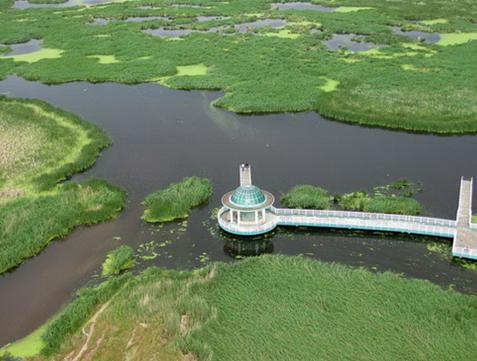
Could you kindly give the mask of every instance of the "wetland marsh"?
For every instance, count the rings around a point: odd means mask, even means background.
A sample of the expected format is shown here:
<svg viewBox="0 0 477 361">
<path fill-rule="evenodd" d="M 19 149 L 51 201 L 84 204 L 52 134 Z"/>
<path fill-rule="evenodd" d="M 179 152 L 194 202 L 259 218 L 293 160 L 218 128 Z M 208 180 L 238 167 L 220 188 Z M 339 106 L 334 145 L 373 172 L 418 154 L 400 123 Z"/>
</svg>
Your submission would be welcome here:
<svg viewBox="0 0 477 361">
<path fill-rule="evenodd" d="M 0 87 L 1 101 L 0 207 L 0 244 L 7 263 L 0 264 L 0 326 L 0 346 L 26 335 L 54 316 L 80 286 L 97 283 L 102 274 L 116 274 L 138 262 L 135 272 L 153 265 L 178 270 L 192 269 L 216 261 L 233 261 L 246 255 L 270 252 L 287 255 L 302 255 L 324 261 L 365 267 L 373 272 L 389 271 L 425 280 L 466 293 L 477 293 L 477 273 L 443 255 L 448 247 L 446 241 L 380 234 L 305 229 L 281 229 L 246 243 L 219 231 L 214 217 L 222 194 L 238 186 L 237 166 L 245 161 L 254 164 L 254 183 L 301 207 L 308 204 L 307 194 L 313 194 L 321 208 L 330 207 L 333 196 L 344 209 L 387 209 L 455 219 L 460 176 L 475 176 L 477 137 L 466 133 L 477 133 L 477 33 L 475 22 L 477 7 L 471 0 L 462 0 L 458 6 L 443 0 L 429 0 L 424 8 L 410 0 L 391 6 L 392 1 L 356 0 L 280 3 L 265 0 L 228 2 L 208 0 L 202 2 L 71 0 L 0 1 Z M 423 184 L 424 191 L 396 205 L 385 202 L 375 187 L 397 181 L 403 177 Z M 183 178 L 202 182 L 173 212 L 165 211 L 157 200 L 172 202 Z M 282 261 L 292 268 L 303 261 L 274 257 L 244 263 L 260 270 L 261 262 L 273 268 Z M 120 281 L 115 281 L 106 298 L 89 291 L 87 315 L 119 289 Z M 207 352 L 193 345 L 204 336 L 212 343 L 216 342 L 206 333 L 197 332 L 184 349 L 206 358 Z M 298 184 L 318 185 L 322 188 L 294 188 L 295 196 L 287 199 L 283 193 Z M 146 271 L 146 277 L 159 273 L 177 281 L 175 271 Z M 113 218 L 124 207 L 117 219 L 89 227 L 79 226 Z M 234 267 L 213 265 L 233 277 Z M 320 263 L 306 263 L 329 273 Z M 108 253 L 107 272 L 100 268 Z M 140 217 L 154 221 L 177 220 L 150 224 Z"/>
</svg>

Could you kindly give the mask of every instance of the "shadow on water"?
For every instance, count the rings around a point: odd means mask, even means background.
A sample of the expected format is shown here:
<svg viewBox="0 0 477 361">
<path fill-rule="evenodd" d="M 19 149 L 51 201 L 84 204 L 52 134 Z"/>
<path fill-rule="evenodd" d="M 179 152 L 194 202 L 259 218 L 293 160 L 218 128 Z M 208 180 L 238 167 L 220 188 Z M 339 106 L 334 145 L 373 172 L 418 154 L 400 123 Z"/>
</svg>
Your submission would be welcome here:
<svg viewBox="0 0 477 361">
<path fill-rule="evenodd" d="M 212 107 L 210 103 L 223 94 L 219 92 L 176 91 L 157 84 L 125 85 L 108 83 L 96 84 L 81 82 L 50 86 L 12 76 L 0 82 L 0 92 L 12 96 L 41 99 L 79 115 L 105 129 L 114 141 L 113 145 L 102 153 L 94 167 L 72 179 L 77 182 L 93 176 L 105 179 L 126 189 L 128 193 L 127 207 L 116 220 L 89 227 L 80 227 L 63 240 L 53 242 L 42 252 L 12 272 L 0 276 L 0 326 L 0 345 L 26 335 L 56 312 L 71 296 L 72 292 L 96 275 L 107 252 L 123 243 L 143 251 L 143 265 L 188 269 L 200 266 L 209 261 L 232 261 L 228 252 L 234 249 L 220 233 L 212 214 L 220 204 L 221 195 L 238 185 L 238 165 L 245 161 L 253 163 L 255 183 L 278 196 L 296 184 L 319 184 L 335 194 L 386 184 L 404 177 L 423 183 L 425 191 L 419 195 L 428 215 L 449 218 L 455 217 L 460 175 L 475 175 L 477 140 L 476 136 L 442 137 L 365 128 L 326 120 L 315 113 L 281 114 L 242 116 Z M 409 238 L 381 237 L 304 229 L 293 230 L 281 228 L 263 239 L 265 248 L 283 254 L 301 254 L 323 260 L 398 272 L 406 275 L 430 280 L 446 287 L 451 284 L 462 290 L 477 291 L 477 273 L 465 270 L 427 251 L 425 242 Z M 143 209 L 140 203 L 148 193 L 191 174 L 211 178 L 215 191 L 209 203 L 193 211 L 187 222 L 172 222 L 165 225 L 150 225 L 140 219 Z M 235 252 L 241 252 L 249 247 L 242 244 Z"/>
</svg>

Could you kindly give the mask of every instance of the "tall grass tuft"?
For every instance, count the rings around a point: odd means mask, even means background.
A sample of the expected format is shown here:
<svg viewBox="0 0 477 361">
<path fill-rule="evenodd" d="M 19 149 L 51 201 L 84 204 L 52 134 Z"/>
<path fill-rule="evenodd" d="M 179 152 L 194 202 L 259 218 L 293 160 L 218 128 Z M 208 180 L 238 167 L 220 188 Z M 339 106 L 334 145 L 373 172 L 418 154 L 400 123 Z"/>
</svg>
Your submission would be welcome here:
<svg viewBox="0 0 477 361">
<path fill-rule="evenodd" d="M 142 217 L 146 222 L 164 222 L 187 217 L 189 215 L 191 208 L 198 206 L 206 202 L 211 196 L 213 191 L 211 183 L 208 179 L 193 176 L 185 178 L 179 183 L 170 184 L 167 188 L 159 190 L 147 196 L 142 204 L 146 207 Z"/>
<path fill-rule="evenodd" d="M 131 247 L 126 245 L 123 245 L 109 252 L 106 259 L 102 265 L 102 275 L 104 276 L 117 275 L 126 270 L 134 267 L 136 263 L 134 257 L 134 251 Z"/>
<path fill-rule="evenodd" d="M 331 206 L 334 198 L 328 194 L 328 192 L 324 189 L 316 186 L 308 185 L 297 185 L 290 190 L 285 194 L 281 195 L 280 202 L 284 207 L 294 208 L 315 209 L 329 209 Z"/>
</svg>

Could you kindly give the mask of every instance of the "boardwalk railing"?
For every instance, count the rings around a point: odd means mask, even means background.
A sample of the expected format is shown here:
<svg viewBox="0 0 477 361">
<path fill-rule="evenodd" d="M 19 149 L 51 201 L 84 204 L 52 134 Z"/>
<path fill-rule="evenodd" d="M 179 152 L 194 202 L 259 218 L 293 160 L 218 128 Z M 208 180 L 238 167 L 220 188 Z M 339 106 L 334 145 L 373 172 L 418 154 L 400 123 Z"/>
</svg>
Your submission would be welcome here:
<svg viewBox="0 0 477 361">
<path fill-rule="evenodd" d="M 292 209 L 276 208 L 272 207 L 271 211 L 277 215 L 282 216 L 295 216 L 316 217 L 325 218 L 323 217 L 367 220 L 378 221 L 388 221 L 412 223 L 428 225 L 432 225 L 446 227 L 456 227 L 456 221 L 452 220 L 429 217 L 421 217 L 417 216 L 401 215 L 378 213 L 359 212 L 347 211 L 321 210 Z"/>
</svg>

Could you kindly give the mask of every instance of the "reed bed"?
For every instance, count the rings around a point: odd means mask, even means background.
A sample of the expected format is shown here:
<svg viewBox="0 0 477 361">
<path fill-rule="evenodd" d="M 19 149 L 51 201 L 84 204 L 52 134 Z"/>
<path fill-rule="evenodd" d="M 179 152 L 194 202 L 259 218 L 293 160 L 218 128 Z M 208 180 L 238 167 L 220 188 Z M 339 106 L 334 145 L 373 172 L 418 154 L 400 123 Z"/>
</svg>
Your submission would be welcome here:
<svg viewBox="0 0 477 361">
<path fill-rule="evenodd" d="M 83 292 L 65 311 L 48 333 L 47 340 L 54 346 L 42 351 L 50 357 L 40 356 L 34 360 L 61 360 L 67 355 L 76 355 L 85 344 L 85 336 L 81 331 L 82 326 L 91 331 L 90 318 L 100 310 L 101 314 L 95 318 L 95 328 L 86 350 L 91 357 L 100 360 L 114 360 L 126 357 L 132 360 L 144 360 L 153 357 L 163 360 L 218 360 L 222 361 L 275 360 L 399 360 L 429 359 L 436 360 L 471 360 L 474 354 L 474 341 L 477 336 L 477 298 L 473 295 L 465 295 L 450 289 L 446 290 L 427 281 L 411 279 L 389 272 L 375 273 L 362 269 L 327 263 L 301 257 L 273 256 L 252 257 L 234 264 L 213 263 L 205 268 L 189 272 L 168 271 L 152 268 L 135 277 L 124 275 L 112 280 L 100 294 L 95 290 Z"/>
<path fill-rule="evenodd" d="M 181 182 L 172 184 L 165 188 L 157 191 L 147 196 L 142 204 L 146 207 L 142 217 L 146 222 L 165 222 L 188 217 L 192 208 L 200 205 L 206 202 L 211 197 L 213 191 L 212 186 L 209 180 L 205 178 L 193 177 L 185 177 Z"/>
</svg>

